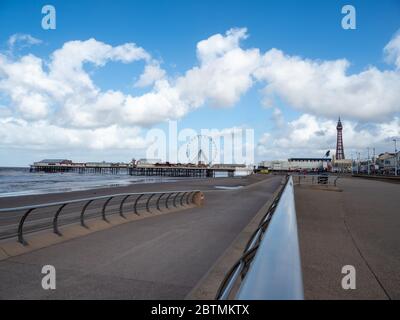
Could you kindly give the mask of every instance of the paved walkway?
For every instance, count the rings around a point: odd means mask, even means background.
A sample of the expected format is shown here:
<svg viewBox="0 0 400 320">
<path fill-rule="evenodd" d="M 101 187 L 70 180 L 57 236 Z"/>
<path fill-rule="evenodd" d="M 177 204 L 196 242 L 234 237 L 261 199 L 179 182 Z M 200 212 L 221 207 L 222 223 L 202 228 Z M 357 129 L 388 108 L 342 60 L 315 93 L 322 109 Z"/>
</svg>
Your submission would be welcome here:
<svg viewBox="0 0 400 320">
<path fill-rule="evenodd" d="M 118 226 L 23 255 L 11 258 L 0 262 L 0 299 L 149 299 L 183 299 L 248 223 L 278 187 L 281 181 L 281 176 L 272 176 L 263 181 L 242 189 L 225 191 L 206 191 L 206 205 L 202 208 L 195 208 L 136 221 Z M 55 266 L 57 273 L 57 290 L 46 291 L 41 288 L 41 267 L 48 264 Z"/>
<path fill-rule="evenodd" d="M 296 187 L 295 191 L 305 292 L 306 299 L 400 299 L 400 185 L 384 182 L 354 178 L 343 178 L 338 181 L 338 185 L 344 192 L 314 190 L 304 187 Z M 356 269 L 356 290 L 343 290 L 341 286 L 342 277 L 341 270 L 344 265 L 353 265 Z"/>
</svg>

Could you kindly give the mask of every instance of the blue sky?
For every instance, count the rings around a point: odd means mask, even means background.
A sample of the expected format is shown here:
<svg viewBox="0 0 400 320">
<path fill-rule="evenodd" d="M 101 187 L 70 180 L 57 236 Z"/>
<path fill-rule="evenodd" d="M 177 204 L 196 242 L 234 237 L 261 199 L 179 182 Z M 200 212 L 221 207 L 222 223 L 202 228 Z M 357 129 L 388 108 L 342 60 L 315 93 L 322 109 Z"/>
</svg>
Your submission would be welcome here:
<svg viewBox="0 0 400 320">
<path fill-rule="evenodd" d="M 142 48 L 159 64 L 171 82 L 200 64 L 196 51 L 196 44 L 217 34 L 224 36 L 231 28 L 247 28 L 247 36 L 240 40 L 240 48 L 245 51 L 257 48 L 261 57 L 275 47 L 288 57 L 299 57 L 297 63 L 311 62 L 320 73 L 324 61 L 347 60 L 346 76 L 357 75 L 372 67 L 380 71 L 376 81 L 385 75 L 384 86 L 392 88 L 388 95 L 395 95 L 399 72 L 394 62 L 388 63 L 383 50 L 395 36 L 400 27 L 400 1 L 238 1 L 72 1 L 14 1 L 1 0 L 0 5 L 0 50 L 10 65 L 29 54 L 42 59 L 44 72 L 48 72 L 48 64 L 52 53 L 68 42 L 76 40 L 84 41 L 91 38 L 113 47 L 132 42 Z M 303 83 L 305 89 L 315 90 L 321 102 L 321 111 L 307 100 L 297 101 L 293 88 L 281 89 L 287 81 L 267 70 L 260 78 L 252 74 L 252 84 L 229 106 L 217 106 L 209 99 L 176 118 L 179 128 L 216 128 L 220 130 L 237 126 L 255 129 L 255 160 L 282 158 L 286 156 L 315 156 L 325 149 L 334 149 L 334 130 L 328 128 L 321 139 L 313 138 L 323 125 L 332 126 L 341 113 L 345 124 L 344 145 L 353 153 L 375 147 L 380 152 L 390 148 L 389 136 L 399 136 L 399 104 L 389 101 L 379 117 L 371 110 L 379 108 L 379 103 L 366 107 L 365 112 L 344 112 L 340 105 L 356 104 L 354 108 L 363 108 L 362 90 L 355 92 L 362 85 L 367 89 L 380 87 L 374 82 L 368 83 L 369 75 L 346 88 L 346 81 L 333 85 L 332 91 L 340 90 L 337 101 L 324 104 L 331 96 L 323 96 L 324 90 Z M 80 160 L 104 160 L 127 161 L 132 157 L 143 155 L 143 148 L 109 147 L 100 148 L 67 142 L 65 148 L 48 147 L 46 133 L 33 132 L 41 142 L 32 146 L 11 138 L 8 133 L 0 133 L 0 165 L 26 165 L 42 157 L 65 157 Z M 100 67 L 85 63 L 84 68 L 97 88 L 103 92 L 110 90 L 118 91 L 126 95 L 141 96 L 152 90 L 152 87 L 139 88 L 134 86 L 148 61 L 140 60 L 130 63 L 111 60 Z M 8 73 L 0 70 L 0 82 L 10 80 L 5 89 L 0 86 L 0 105 L 4 111 L 0 116 L 10 122 L 20 118 L 24 121 L 24 128 L 28 134 L 39 129 L 29 126 L 36 121 L 58 122 L 49 116 L 39 119 L 28 118 L 13 109 L 15 104 L 9 85 L 18 86 Z M 41 9 L 46 3 L 56 7 L 57 30 L 42 30 L 41 25 Z M 357 30 L 344 30 L 341 26 L 341 9 L 346 3 L 356 7 Z M 9 52 L 8 40 L 13 34 L 28 35 L 41 41 L 39 45 L 13 47 L 14 53 Z M 274 83 L 274 102 L 268 107 L 263 105 L 263 89 L 270 83 Z M 134 123 L 142 136 L 151 128 L 167 129 L 166 122 L 161 120 L 147 125 Z M 298 144 L 291 145 L 288 130 L 306 135 Z M 369 144 L 365 141 L 383 130 L 387 131 Z M 116 119 L 115 123 L 99 124 L 98 128 L 112 125 L 127 126 Z M 302 128 L 312 121 L 319 123 L 319 127 Z M 376 100 L 385 93 L 377 89 Z M 335 108 L 337 102 L 337 112 L 323 110 Z M 346 138 L 346 127 L 352 130 Z M 336 69 L 332 67 L 326 71 L 334 73 Z M 393 73 L 386 78 L 385 71 Z M 50 110 L 55 102 L 49 101 Z M 56 123 L 63 128 L 69 125 Z M 310 147 L 302 147 L 306 142 Z"/>
</svg>

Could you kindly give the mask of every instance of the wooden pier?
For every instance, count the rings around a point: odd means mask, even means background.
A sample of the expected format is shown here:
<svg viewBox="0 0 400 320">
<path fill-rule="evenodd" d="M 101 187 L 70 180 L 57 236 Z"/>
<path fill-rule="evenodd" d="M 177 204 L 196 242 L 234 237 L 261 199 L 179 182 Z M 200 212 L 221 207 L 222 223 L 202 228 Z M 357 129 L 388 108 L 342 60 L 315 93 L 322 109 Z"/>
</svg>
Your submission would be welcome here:
<svg viewBox="0 0 400 320">
<path fill-rule="evenodd" d="M 219 173 L 223 174 L 224 173 L 229 177 L 233 177 L 236 169 L 231 167 L 227 168 L 218 168 L 195 166 L 124 166 L 126 167 L 118 166 L 86 166 L 64 165 L 31 165 L 30 170 L 32 172 L 61 173 L 72 172 L 82 174 L 125 174 L 135 176 L 149 176 L 182 177 L 215 177 Z"/>
</svg>

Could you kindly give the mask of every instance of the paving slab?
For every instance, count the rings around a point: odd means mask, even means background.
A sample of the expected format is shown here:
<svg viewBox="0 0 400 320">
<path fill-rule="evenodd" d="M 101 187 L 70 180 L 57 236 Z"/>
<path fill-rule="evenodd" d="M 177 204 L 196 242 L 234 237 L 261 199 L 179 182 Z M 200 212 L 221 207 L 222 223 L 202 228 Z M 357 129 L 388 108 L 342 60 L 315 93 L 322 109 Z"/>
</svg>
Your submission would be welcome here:
<svg viewBox="0 0 400 320">
<path fill-rule="evenodd" d="M 338 180 L 338 186 L 343 192 L 333 192 L 313 189 L 306 186 L 295 186 L 295 196 L 303 272 L 305 295 L 305 299 L 400 299 L 400 217 L 399 213 L 400 195 L 400 185 L 377 181 L 352 178 L 344 178 Z M 341 285 L 343 275 L 341 271 L 344 265 L 353 265 L 356 269 L 356 290 L 344 290 Z"/>
</svg>

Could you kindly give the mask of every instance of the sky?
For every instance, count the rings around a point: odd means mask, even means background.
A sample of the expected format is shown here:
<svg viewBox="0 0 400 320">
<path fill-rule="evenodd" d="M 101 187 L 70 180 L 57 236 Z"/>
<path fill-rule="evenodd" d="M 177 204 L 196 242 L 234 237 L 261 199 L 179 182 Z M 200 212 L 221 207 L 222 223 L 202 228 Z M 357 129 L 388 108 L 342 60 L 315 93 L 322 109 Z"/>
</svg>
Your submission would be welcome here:
<svg viewBox="0 0 400 320">
<path fill-rule="evenodd" d="M 214 130 L 216 137 L 237 128 L 254 130 L 254 162 L 295 157 L 322 157 L 328 149 L 334 153 L 336 145 L 336 121 L 341 116 L 346 158 L 356 157 L 358 152 L 365 158 L 369 154 L 395 150 L 393 140 L 400 137 L 400 1 L 392 0 L 376 1 L 266 1 L 237 0 L 201 1 L 188 0 L 150 1 L 44 1 L 0 0 L 0 166 L 26 166 L 43 158 L 66 158 L 78 161 L 128 161 L 146 156 L 153 141 L 148 137 L 157 130 L 168 131 L 170 121 L 176 121 L 178 131 L 189 128 L 199 133 L 203 129 Z M 56 29 L 42 29 L 42 7 L 49 4 L 56 9 Z M 356 29 L 342 29 L 342 7 L 349 4 L 356 9 Z"/>
</svg>

